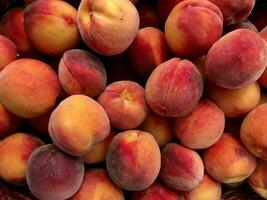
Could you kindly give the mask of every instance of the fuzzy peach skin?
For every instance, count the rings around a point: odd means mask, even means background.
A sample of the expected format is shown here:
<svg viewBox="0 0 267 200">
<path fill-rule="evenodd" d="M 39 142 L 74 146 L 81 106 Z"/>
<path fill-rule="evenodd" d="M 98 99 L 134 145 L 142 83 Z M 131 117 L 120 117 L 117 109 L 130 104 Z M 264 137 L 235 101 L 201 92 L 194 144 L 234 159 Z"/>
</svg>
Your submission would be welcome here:
<svg viewBox="0 0 267 200">
<path fill-rule="evenodd" d="M 254 108 L 251 112 L 247 114 L 243 121 L 241 125 L 240 133 L 240 137 L 242 141 L 248 150 L 257 157 L 267 160 L 267 140 L 266 136 L 267 130 L 267 126 L 266 122 L 267 118 L 267 104 L 265 103 Z"/>
<path fill-rule="evenodd" d="M 205 54 L 213 44 L 215 42 L 221 37 L 223 28 L 223 19 L 222 14 L 220 10 L 216 5 L 212 3 L 207 0 L 188 0 L 181 2 L 174 7 L 167 19 L 164 28 L 166 41 L 172 53 L 179 57 L 188 58 L 193 58 L 201 56 Z"/>
<path fill-rule="evenodd" d="M 39 139 L 33 136 L 26 133 L 15 133 L 11 135 L 0 141 L 0 177 L 6 181 L 12 184 L 20 186 L 26 186 L 26 176 L 25 171 L 27 162 L 33 150 L 42 145 L 44 143 Z"/>
<path fill-rule="evenodd" d="M 153 70 L 146 83 L 145 90 L 145 94 L 146 100 L 150 108 L 156 113 L 162 116 L 167 117 L 180 117 L 185 115 L 192 111 L 197 104 L 199 100 L 202 95 L 203 89 L 203 81 L 200 73 L 196 67 L 193 63 L 187 60 L 182 60 L 178 58 L 173 58 L 161 64 Z"/>
<path fill-rule="evenodd" d="M 204 70 L 208 80 L 212 82 L 216 85 L 225 88 L 232 89 L 236 89 L 244 87 L 256 81 L 262 74 L 266 66 L 267 60 L 267 47 L 266 43 L 259 35 L 259 34 L 251 30 L 245 29 L 238 29 L 225 35 L 215 42 L 208 52 L 205 64 Z"/>
<path fill-rule="evenodd" d="M 149 114 L 148 115 L 144 121 L 138 128 L 139 129 L 148 132 L 153 135 L 153 136 L 156 140 L 159 146 L 162 147 L 169 143 L 170 142 L 174 139 L 174 136 L 171 124 L 171 119 L 166 117 L 163 117 L 157 114 L 150 110 Z"/>
<path fill-rule="evenodd" d="M 52 108 L 55 104 L 60 92 L 60 86 L 58 78 L 54 70 L 47 64 L 41 61 L 33 59 L 24 58 L 14 61 L 8 65 L 5 69 L 1 71 L 0 78 L 0 100 L 6 108 L 7 110 L 16 115 L 23 118 L 33 118 L 43 114 Z"/>
<path fill-rule="evenodd" d="M 187 115 L 179 118 L 175 118 L 173 122 L 173 128 L 174 134 L 182 145 L 192 149 L 204 149 L 209 147 L 214 144 L 219 140 L 223 133 L 225 125 L 225 119 L 223 111 L 215 104 L 211 101 L 207 99 L 202 99 L 195 108 L 194 110 Z"/>
<path fill-rule="evenodd" d="M 49 134 L 53 142 L 58 148 L 71 155 L 76 156 L 81 156 L 87 153 L 91 149 L 94 144 L 103 140 L 109 135 L 110 131 L 110 123 L 107 115 L 103 108 L 96 101 L 89 97 L 84 95 L 72 95 L 60 102 L 60 103 L 53 111 L 50 117 L 48 127 Z"/>
<path fill-rule="evenodd" d="M 125 200 L 124 195 L 122 189 L 121 189 L 114 184 L 110 179 L 106 170 L 102 169 L 90 169 L 85 172 L 85 174 L 83 182 L 78 192 L 68 200 Z"/>
<path fill-rule="evenodd" d="M 128 130 L 120 133 L 114 137 L 109 147 L 106 158 L 106 164 L 107 170 L 113 182 L 121 188 L 126 190 L 135 191 L 143 190 L 149 187 L 156 179 L 159 173 L 161 164 L 160 157 L 160 150 L 158 145 L 156 141 L 152 135 L 146 132 L 137 130 Z"/>
<path fill-rule="evenodd" d="M 29 56 L 34 55 L 35 51 L 34 47 L 30 41 L 28 36 L 25 31 L 24 26 L 24 9 L 22 8 L 13 8 L 5 14 L 0 23 L 0 30 L 1 34 L 2 34 L 14 42 L 14 43 L 17 47 L 20 55 L 28 57 Z"/>
<path fill-rule="evenodd" d="M 265 199 L 267 199 L 267 183 L 266 179 L 267 167 L 267 161 L 260 159 L 259 159 L 257 163 L 257 166 L 255 170 L 252 174 L 248 179 L 248 182 L 249 184 L 255 192 Z"/>
<path fill-rule="evenodd" d="M 221 183 L 215 180 L 208 175 L 206 174 L 204 174 L 204 176 L 200 183 L 197 187 L 190 191 L 184 193 L 185 199 L 186 200 L 221 200 L 222 194 L 222 192 Z"/>
<path fill-rule="evenodd" d="M 222 183 L 229 184 L 235 184 L 239 183 L 243 181 L 250 176 L 256 167 L 256 158 L 251 154 L 249 152 L 237 137 L 229 133 L 224 133 L 220 140 L 213 145 L 209 148 L 204 150 L 202 159 L 205 167 L 205 171 L 210 175 L 216 180 Z"/>
<path fill-rule="evenodd" d="M 155 8 L 151 4 L 144 2 L 137 5 L 137 9 L 139 14 L 140 19 L 140 23 L 139 28 L 149 27 L 160 28 L 159 16 L 158 18 Z"/>
<path fill-rule="evenodd" d="M 36 197 L 41 200 L 64 200 L 74 195 L 79 189 L 82 184 L 84 176 L 84 166 L 82 160 L 78 157 L 73 157 L 62 152 L 52 144 L 48 144 L 39 147 L 32 152 L 27 163 L 26 172 L 26 176 L 27 184 L 32 194 Z"/>
<path fill-rule="evenodd" d="M 105 161 L 106 159 L 106 154 L 109 146 L 112 140 L 115 135 L 116 134 L 114 130 L 111 130 L 107 138 L 106 137 L 103 141 L 99 142 L 92 146 L 92 148 L 83 156 L 82 157 L 84 163 L 87 164 L 93 164 Z"/>
<path fill-rule="evenodd" d="M 260 98 L 261 96 L 260 85 L 258 82 L 254 82 L 242 88 L 238 89 L 228 89 L 219 87 L 211 83 L 208 83 L 206 88 L 207 90 L 208 98 L 209 98 L 222 109 L 226 117 L 232 118 L 241 117 L 248 113 L 250 111 L 259 104 Z"/>
<path fill-rule="evenodd" d="M 145 190 L 139 191 L 135 191 L 131 193 L 131 200 L 184 200 L 183 193 L 172 189 L 161 183 L 157 181 L 155 181 L 150 187 Z"/>
<path fill-rule="evenodd" d="M 9 39 L 6 37 L 2 35 L 0 35 L 0 56 L 1 54 L 0 61 L 0 71 L 4 69 L 7 65 L 16 60 L 19 58 L 18 50 L 14 43 Z"/>
<path fill-rule="evenodd" d="M 80 42 L 80 36 L 79 31 L 77 25 L 77 10 L 73 6 L 68 3 L 64 1 L 56 0 L 37 0 L 30 4 L 25 8 L 25 15 L 24 24 L 25 30 L 30 40 L 35 47 L 40 51 L 45 54 L 52 55 L 59 55 L 63 53 L 68 49 L 75 48 Z"/>
<path fill-rule="evenodd" d="M 224 26 L 228 26 L 230 25 L 239 23 L 247 18 L 250 14 L 255 4 L 255 0 L 234 0 L 236 1 L 228 0 L 208 0 L 215 4 L 219 7 L 223 14 Z"/>
<path fill-rule="evenodd" d="M 203 177 L 204 173 L 204 166 L 202 161 L 198 153 L 191 149 L 187 148 L 175 143 L 169 143 L 162 149 L 161 154 L 161 168 L 159 176 L 162 181 L 168 186 L 176 190 L 188 191 L 193 189 L 198 186 Z"/>
<path fill-rule="evenodd" d="M 259 81 L 266 89 L 267 87 L 267 70 L 265 67 L 265 70 L 259 79 Z M 260 34 L 260 35 L 266 42 L 267 45 L 267 26 L 266 24 L 265 28 L 262 29 L 259 34 Z M 267 64 L 266 62 L 266 66 L 267 68 Z"/>
<path fill-rule="evenodd" d="M 63 56 L 60 61 L 58 70 L 58 74 L 61 85 L 65 91 L 67 93 L 71 95 L 76 94 L 83 94 L 92 97 L 96 97 L 104 90 L 106 85 L 107 79 L 105 68 L 101 60 L 93 54 L 81 49 L 72 49 L 64 52 Z"/>
<path fill-rule="evenodd" d="M 155 68 L 162 63 L 168 59 L 169 55 L 168 48 L 165 40 L 164 35 L 160 30 L 152 27 L 146 27 L 139 30 L 138 33 L 133 42 L 128 49 L 129 62 L 130 62 L 132 67 L 137 73 L 141 75 L 141 76 L 148 77 Z"/>
<path fill-rule="evenodd" d="M 53 110 L 54 109 L 52 109 L 47 112 L 37 117 L 29 119 L 29 123 L 31 127 L 35 129 L 37 131 L 36 134 L 39 134 L 43 136 L 49 136 L 48 129 L 48 127 L 49 119 Z"/>
<path fill-rule="evenodd" d="M 131 129 L 135 128 L 141 124 L 145 119 L 148 114 L 149 110 L 145 100 L 144 88 L 137 83 L 132 81 L 117 81 L 119 82 L 114 82 L 107 86 L 104 92 L 99 96 L 97 100 L 100 105 L 105 109 L 110 120 L 112 127 L 124 130 L 127 129 Z"/>
<path fill-rule="evenodd" d="M 108 56 L 120 54 L 128 48 L 134 39 L 137 34 L 139 26 L 139 21 L 140 21 L 137 9 L 129 0 L 82 0 L 79 7 L 78 12 L 78 16 L 77 20 L 80 33 L 83 40 L 86 45 L 98 53 Z"/>
</svg>

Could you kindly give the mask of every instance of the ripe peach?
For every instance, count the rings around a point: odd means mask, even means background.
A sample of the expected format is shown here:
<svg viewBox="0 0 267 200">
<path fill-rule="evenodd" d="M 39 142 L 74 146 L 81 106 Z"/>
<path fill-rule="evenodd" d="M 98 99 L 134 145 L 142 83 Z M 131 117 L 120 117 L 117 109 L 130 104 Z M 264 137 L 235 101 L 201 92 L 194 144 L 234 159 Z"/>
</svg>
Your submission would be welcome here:
<svg viewBox="0 0 267 200">
<path fill-rule="evenodd" d="M 82 0 L 79 7 L 78 12 L 78 26 L 83 40 L 85 44 L 93 50 L 101 54 L 108 56 L 120 54 L 128 48 L 134 39 L 138 31 L 139 25 L 139 16 L 136 7 L 128 0 Z"/>
<path fill-rule="evenodd" d="M 84 95 L 72 95 L 62 101 L 53 111 L 50 117 L 48 126 L 49 134 L 52 140 L 57 147 L 67 153 L 71 155 L 77 156 L 81 156 L 88 152 L 94 144 L 103 140 L 107 137 L 110 131 L 110 125 L 108 117 L 106 113 L 102 107 L 96 101 L 89 97 Z"/>
<path fill-rule="evenodd" d="M 176 190 L 188 191 L 198 186 L 203 177 L 204 173 L 204 168 L 203 163 L 198 153 L 190 149 L 175 143 L 169 143 L 162 149 L 161 156 L 161 168 L 159 176 L 162 181 L 168 186 Z"/>
<path fill-rule="evenodd" d="M 251 154 L 247 150 L 239 140 L 238 138 L 235 138 L 235 136 L 228 133 L 224 133 L 222 137 L 212 146 L 204 150 L 203 155 L 203 160 L 206 172 L 210 175 L 215 179 L 220 182 L 228 184 L 234 184 L 239 183 L 243 181 L 250 176 L 256 167 L 256 158 Z"/>
<path fill-rule="evenodd" d="M 9 64 L 17 59 L 19 55 L 18 56 L 17 48 L 13 42 L 9 39 L 6 37 L 2 35 L 0 35 L 0 56 L 1 54 L 0 63 L 0 71 L 2 70 Z"/>
<path fill-rule="evenodd" d="M 245 29 L 238 29 L 225 35 L 216 42 L 214 44 L 210 49 L 207 55 L 205 66 L 205 73 L 208 79 L 216 85 L 224 88 L 235 89 L 241 88 L 246 86 L 256 81 L 262 74 L 266 66 L 267 60 L 267 46 L 264 40 L 258 34 L 251 30 Z"/>
<path fill-rule="evenodd" d="M 267 87 L 267 70 L 266 67 L 263 73 L 259 79 L 259 81 L 266 89 Z M 267 24 L 266 27 L 261 30 L 259 34 L 260 34 L 260 35 L 266 42 L 267 44 Z M 266 66 L 267 68 L 267 64 L 266 62 Z"/>
<path fill-rule="evenodd" d="M 84 50 L 76 49 L 66 50 L 59 64 L 58 74 L 60 82 L 65 92 L 71 95 L 76 94 L 83 94 L 91 97 L 95 97 L 99 95 L 105 88 L 107 79 L 106 74 L 105 68 L 101 60 L 94 55 Z"/>
<path fill-rule="evenodd" d="M 118 185 L 120 188 L 128 190 L 133 191 L 143 190 L 147 188 L 154 182 L 157 177 L 160 170 L 160 150 L 158 145 L 156 141 L 152 135 L 146 132 L 141 131 L 137 130 L 128 130 L 120 133 L 114 137 L 109 147 L 107 154 L 106 160 L 106 164 L 109 175 L 114 183 Z"/>
<path fill-rule="evenodd" d="M 197 104 L 199 100 L 202 95 L 203 87 L 203 81 L 200 73 L 197 69 L 195 65 L 191 62 L 187 60 L 182 60 L 178 58 L 173 58 L 161 64 L 153 70 L 146 83 L 145 90 L 145 94 L 146 100 L 149 106 L 153 111 L 162 116 L 167 117 L 180 117 L 185 115 L 192 111 Z"/>
<path fill-rule="evenodd" d="M 26 176 L 25 171 L 26 167 L 29 157 L 34 150 L 35 149 L 44 144 L 41 140 L 31 135 L 24 133 L 15 133 L 11 135 L 0 141 L 0 177 L 6 181 L 13 184 L 17 185 L 22 186 L 26 185 Z"/>
</svg>

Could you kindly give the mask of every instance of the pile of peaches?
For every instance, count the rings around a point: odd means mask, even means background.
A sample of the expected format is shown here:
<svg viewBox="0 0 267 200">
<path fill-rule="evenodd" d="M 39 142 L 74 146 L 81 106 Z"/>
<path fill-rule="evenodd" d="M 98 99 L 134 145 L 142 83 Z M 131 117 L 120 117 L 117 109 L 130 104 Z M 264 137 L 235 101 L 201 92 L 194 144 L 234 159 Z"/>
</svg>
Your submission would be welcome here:
<svg viewBox="0 0 267 200">
<path fill-rule="evenodd" d="M 0 22 L 0 178 L 9 184 L 23 187 L 40 200 L 210 200 L 220 200 L 222 196 L 222 185 L 236 186 L 247 182 L 255 192 L 267 200 L 267 96 L 264 90 L 267 85 L 267 7 L 260 13 L 254 13 L 255 0 L 160 0 L 156 1 L 104 0 L 34 0 L 25 0 L 24 7 L 14 8 L 5 13 Z"/>
</svg>

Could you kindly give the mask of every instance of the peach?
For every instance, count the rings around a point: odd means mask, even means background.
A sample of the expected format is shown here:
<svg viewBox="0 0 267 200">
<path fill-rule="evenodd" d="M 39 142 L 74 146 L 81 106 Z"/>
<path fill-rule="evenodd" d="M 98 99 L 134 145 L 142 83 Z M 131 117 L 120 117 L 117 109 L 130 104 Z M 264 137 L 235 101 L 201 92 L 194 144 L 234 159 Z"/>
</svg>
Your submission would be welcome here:
<svg viewBox="0 0 267 200">
<path fill-rule="evenodd" d="M 266 67 L 263 73 L 259 79 L 259 81 L 266 89 L 267 87 L 267 70 Z M 267 42 L 267 25 L 265 28 L 260 31 L 260 33 L 259 33 L 262 38 Z M 267 64 L 266 62 L 266 66 L 267 68 Z"/>
<path fill-rule="evenodd" d="M 250 176 L 256 167 L 256 158 L 251 154 L 248 151 L 239 140 L 238 138 L 233 135 L 228 133 L 224 133 L 222 137 L 212 146 L 204 150 L 203 155 L 203 160 L 206 172 L 210 175 L 216 180 L 222 183 L 229 184 L 235 184 L 239 183 L 243 181 Z"/>
<path fill-rule="evenodd" d="M 180 117 L 185 115 L 192 111 L 197 104 L 199 100 L 202 95 L 203 89 L 203 81 L 200 73 L 196 67 L 193 63 L 187 60 L 182 60 L 178 58 L 173 58 L 167 61 L 166 61 L 155 68 L 149 77 L 146 83 L 145 90 L 145 94 L 146 100 L 150 108 L 156 113 L 162 116 L 167 117 Z"/>
<path fill-rule="evenodd" d="M 68 200 L 124 200 L 124 195 L 122 189 L 118 188 L 110 179 L 106 170 L 102 169 L 92 169 L 87 171 L 86 170 L 83 182 L 78 192 L 73 196 Z"/>
<path fill-rule="evenodd" d="M 161 168 L 159 176 L 162 181 L 168 186 L 176 190 L 188 191 L 193 189 L 198 186 L 203 177 L 204 173 L 204 168 L 203 163 L 198 153 L 191 149 L 187 148 L 175 143 L 169 143 L 162 149 L 161 154 Z"/>
<path fill-rule="evenodd" d="M 240 22 L 246 19 L 250 14 L 255 4 L 255 0 L 236 0 L 238 1 L 226 0 L 223 1 L 219 0 L 208 0 L 215 4 L 219 7 L 223 14 L 224 25 L 226 26 L 239 23 Z"/>
<path fill-rule="evenodd" d="M 172 52 L 177 56 L 185 58 L 193 58 L 201 56 L 205 54 L 213 44 L 215 42 L 220 38 L 222 34 L 223 24 L 223 19 L 222 14 L 220 10 L 216 5 L 212 3 L 207 0 L 188 0 L 181 2 L 174 7 L 167 19 L 165 25 L 165 35 L 166 41 Z"/>
<path fill-rule="evenodd" d="M 26 185 L 26 176 L 25 172 L 27 163 L 30 155 L 35 149 L 44 144 L 41 140 L 31 135 L 24 133 L 15 133 L 11 135 L 0 141 L 0 177 L 6 181 L 15 185 L 23 186 Z"/>
<path fill-rule="evenodd" d="M 253 30 L 253 31 L 258 33 L 259 32 L 257 28 L 253 23 L 246 19 L 246 20 L 243 21 L 237 24 L 236 24 L 226 27 L 224 31 L 227 33 L 233 31 L 237 29 L 248 29 Z"/>
<path fill-rule="evenodd" d="M 25 30 L 30 40 L 35 47 L 40 51 L 45 54 L 52 55 L 59 55 L 68 49 L 76 47 L 80 42 L 80 36 L 76 21 L 77 14 L 77 10 L 67 2 L 58 0 L 37 0 L 30 4 L 25 8 L 25 14 L 24 24 Z"/>
<path fill-rule="evenodd" d="M 155 8 L 150 4 L 148 3 L 141 3 L 137 5 L 137 9 L 140 17 L 140 23 L 139 28 L 149 27 L 160 28 L 160 24 L 159 19 L 156 12 Z"/>
<path fill-rule="evenodd" d="M 257 165 L 256 169 L 255 170 L 252 174 L 248 179 L 249 184 L 257 194 L 258 194 L 265 199 L 267 199 L 267 195 L 266 191 L 267 189 L 266 180 L 266 176 L 265 176 L 267 172 L 267 161 L 259 159 Z"/>
<path fill-rule="evenodd" d="M 258 82 L 254 82 L 242 88 L 238 89 L 232 89 L 222 88 L 210 83 L 207 84 L 207 93 L 209 98 L 222 109 L 226 117 L 232 118 L 245 116 L 244 115 L 246 114 L 259 104 L 260 99 L 261 95 L 260 86 Z"/>
<path fill-rule="evenodd" d="M 0 56 L 1 54 L 0 63 L 0 71 L 2 70 L 9 64 L 17 59 L 18 59 L 18 53 L 17 48 L 13 42 L 9 39 L 6 37 L 2 35 L 0 35 Z"/>
<path fill-rule="evenodd" d="M 167 45 L 165 41 L 164 34 L 158 29 L 151 27 L 146 27 L 139 30 L 138 33 L 133 42 L 128 49 L 129 62 L 131 63 L 133 69 L 139 74 L 145 77 L 148 77 L 155 68 L 162 63 L 167 60 L 168 56 L 168 52 Z"/>
<path fill-rule="evenodd" d="M 46 112 L 52 108 L 55 104 L 60 92 L 60 85 L 56 74 L 50 66 L 45 63 L 38 60 L 25 58 L 14 61 L 8 65 L 5 69 L 1 71 L 0 78 L 0 100 L 6 108 L 7 110 L 16 115 L 23 118 L 33 118 L 38 116 Z"/>
<path fill-rule="evenodd" d="M 141 191 L 136 191 L 131 193 L 131 200 L 184 200 L 183 195 L 181 192 L 174 190 L 170 188 L 159 182 L 154 182 L 150 187 L 145 190 Z"/>
<path fill-rule="evenodd" d="M 130 45 L 134 39 L 137 34 L 139 26 L 139 17 L 138 12 L 135 6 L 128 0 L 82 0 L 79 7 L 78 12 L 78 27 L 82 38 L 85 44 L 90 48 L 98 53 L 108 56 L 117 55 L 125 51 Z"/>
<path fill-rule="evenodd" d="M 211 178 L 209 175 L 205 174 L 199 185 L 191 191 L 185 192 L 185 200 L 221 200 L 222 194 L 222 192 L 221 183 Z"/>
<path fill-rule="evenodd" d="M 143 190 L 147 188 L 154 182 L 157 177 L 160 170 L 160 150 L 158 145 L 156 141 L 152 135 L 146 132 L 141 131 L 137 130 L 128 130 L 120 133 L 114 137 L 109 147 L 106 158 L 106 162 L 107 170 L 113 182 L 121 188 L 127 190 L 134 191 Z"/>
<path fill-rule="evenodd" d="M 0 32 L 5 36 L 14 42 L 14 43 L 17 47 L 19 52 L 22 56 L 31 56 L 35 54 L 35 50 L 31 42 L 30 41 L 28 36 L 25 31 L 24 26 L 24 9 L 22 8 L 14 8 L 5 14 L 1 21 L 0 27 Z"/>
<path fill-rule="evenodd" d="M 267 131 L 267 126 L 266 122 L 267 118 L 267 104 L 265 103 L 254 108 L 251 112 L 247 114 L 243 121 L 241 125 L 240 133 L 240 137 L 242 141 L 248 150 L 257 157 L 267 160 L 267 139 L 266 135 Z"/>
<path fill-rule="evenodd" d="M 265 42 L 259 35 L 259 34 L 251 30 L 245 29 L 238 29 L 225 35 L 218 40 L 210 49 L 207 56 L 204 69 L 208 80 L 212 82 L 216 85 L 225 88 L 232 89 L 236 89 L 244 87 L 256 81 L 262 74 L 266 66 L 267 60 L 267 46 Z"/>
<path fill-rule="evenodd" d="M 76 49 L 66 50 L 60 61 L 59 65 L 58 74 L 60 82 L 65 92 L 71 95 L 76 94 L 83 94 L 91 97 L 95 97 L 99 95 L 105 88 L 107 79 L 106 74 L 105 68 L 101 60 L 94 55 L 84 50 Z"/>
<path fill-rule="evenodd" d="M 29 158 L 26 169 L 26 177 L 27 183 L 32 194 L 36 197 L 41 200 L 63 200 L 68 198 L 75 194 L 79 189 L 82 183 L 84 176 L 84 166 L 81 159 L 77 157 L 73 157 L 62 152 L 58 150 L 55 146 L 51 144 L 47 144 L 39 147 L 33 151 Z"/>
<path fill-rule="evenodd" d="M 148 113 L 148 107 L 145 100 L 144 88 L 137 83 L 132 81 L 117 81 L 119 82 L 114 82 L 107 86 L 104 92 L 98 97 L 98 101 L 101 106 L 105 109 L 110 120 L 111 124 L 114 128 L 122 129 L 122 130 L 135 128 L 141 124 L 145 119 Z"/>
<path fill-rule="evenodd" d="M 211 101 L 207 99 L 202 99 L 195 108 L 192 112 L 185 116 L 179 118 L 175 118 L 173 124 L 173 129 L 175 135 L 182 145 L 192 149 L 204 149 L 209 147 L 216 143 L 219 140 L 223 133 L 225 125 L 225 119 L 223 111 L 215 104 Z"/>
<path fill-rule="evenodd" d="M 52 109 L 47 112 L 37 117 L 29 119 L 29 122 L 32 128 L 33 128 L 37 131 L 39 131 L 36 133 L 39 133 L 44 136 L 49 136 L 48 129 L 48 127 L 49 119 L 53 110 L 54 109 Z"/>
<path fill-rule="evenodd" d="M 112 140 L 115 135 L 115 132 L 112 130 L 111 130 L 107 138 L 106 137 L 103 141 L 99 142 L 92 146 L 92 147 L 82 158 L 84 163 L 87 164 L 93 164 L 105 161 L 106 159 L 106 154 L 109 146 Z"/>
<path fill-rule="evenodd" d="M 141 130 L 148 132 L 153 135 L 157 142 L 160 147 L 164 146 L 170 142 L 174 139 L 174 137 L 171 125 L 171 119 L 169 118 L 163 117 L 157 114 L 152 111 L 150 111 L 148 115 L 144 121 L 138 128 Z"/>
<path fill-rule="evenodd" d="M 103 108 L 96 101 L 89 97 L 84 95 L 72 95 L 60 102 L 60 103 L 53 111 L 50 117 L 48 127 L 49 134 L 52 140 L 57 147 L 63 151 L 71 155 L 76 156 L 81 156 L 87 153 L 91 149 L 94 144 L 103 140 L 109 135 L 110 131 L 110 123 L 107 115 Z"/>
</svg>

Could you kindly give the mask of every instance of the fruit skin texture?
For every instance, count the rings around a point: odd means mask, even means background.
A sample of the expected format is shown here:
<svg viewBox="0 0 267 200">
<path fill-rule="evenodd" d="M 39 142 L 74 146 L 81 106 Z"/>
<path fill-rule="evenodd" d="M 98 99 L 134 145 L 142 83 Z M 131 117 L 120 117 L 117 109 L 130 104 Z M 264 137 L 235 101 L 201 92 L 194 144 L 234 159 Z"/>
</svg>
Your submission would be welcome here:
<svg viewBox="0 0 267 200">
<path fill-rule="evenodd" d="M 55 108 L 50 117 L 48 127 L 49 134 L 53 142 L 58 148 L 67 153 L 74 156 L 83 156 L 91 149 L 94 144 L 103 140 L 109 135 L 110 131 L 110 123 L 107 115 L 103 108 L 96 101 L 89 97 L 84 95 L 72 95 L 65 99 Z"/>
<path fill-rule="evenodd" d="M 232 89 L 236 89 L 244 87 L 256 81 L 262 74 L 266 66 L 267 60 L 267 46 L 265 41 L 258 34 L 251 30 L 245 29 L 238 29 L 225 35 L 218 40 L 213 45 L 209 50 L 206 60 L 204 70 L 208 80 L 212 82 L 216 85 L 225 88 Z"/>
<path fill-rule="evenodd" d="M 212 3 L 207 0 L 186 0 L 188 1 L 183 1 L 178 4 L 173 8 L 166 21 L 164 29 L 166 41 L 172 53 L 179 57 L 186 58 L 195 58 L 204 55 L 209 49 L 221 36 L 223 28 L 223 19 L 222 14 L 220 10 L 216 5 Z"/>
<path fill-rule="evenodd" d="M 26 173 L 26 177 L 27 183 L 32 194 L 36 197 L 41 200 L 63 200 L 68 198 L 75 194 L 81 186 L 84 176 L 84 167 L 83 163 L 81 159 L 77 157 L 73 157 L 64 153 L 60 151 L 52 144 L 48 144 L 40 147 L 34 150 L 32 154 L 31 154 L 27 163 Z"/>
<path fill-rule="evenodd" d="M 106 158 L 106 164 L 107 170 L 113 182 L 121 188 L 126 190 L 135 191 L 143 190 L 149 187 L 156 179 L 159 173 L 161 164 L 160 157 L 160 150 L 158 145 L 156 141 L 151 134 L 142 131 L 136 130 L 129 130 L 120 133 L 114 137 L 109 147 Z"/>
<path fill-rule="evenodd" d="M 267 69 L 265 68 L 264 72 L 260 78 L 259 81 L 266 89 L 267 87 Z M 266 24 L 265 28 L 262 29 L 259 34 L 260 34 L 260 35 L 266 42 L 267 44 L 267 26 Z M 267 68 L 267 64 L 266 62 L 266 66 Z"/>
<path fill-rule="evenodd" d="M 117 55 L 121 53 L 127 49 L 130 45 L 134 39 L 138 31 L 140 21 L 138 12 L 135 6 L 128 0 L 82 0 L 79 7 L 78 12 L 78 19 L 77 17 L 79 31 L 84 42 L 87 46 L 98 53 L 108 56 Z"/>
<path fill-rule="evenodd" d="M 203 163 L 198 153 L 191 149 L 187 148 L 175 143 L 169 143 L 162 149 L 161 154 L 161 168 L 159 176 L 162 181 L 168 186 L 176 190 L 188 191 L 193 189 L 198 186 L 204 175 L 204 168 Z"/>
<path fill-rule="evenodd" d="M 185 115 L 192 111 L 199 101 L 203 91 L 203 81 L 200 73 L 196 67 L 193 63 L 187 60 L 182 60 L 178 58 L 173 58 L 157 66 L 149 77 L 146 83 L 145 90 L 145 94 L 146 100 L 150 108 L 156 113 L 162 116 L 167 117 L 180 117 Z"/>
<path fill-rule="evenodd" d="M 8 65 L 5 69 L 1 71 L 0 78 L 0 100 L 6 108 L 7 110 L 16 115 L 23 118 L 33 118 L 41 115 L 53 108 L 60 93 L 60 84 L 57 76 L 54 70 L 50 66 L 43 62 L 38 60 L 25 58 L 14 61 Z"/>
</svg>

